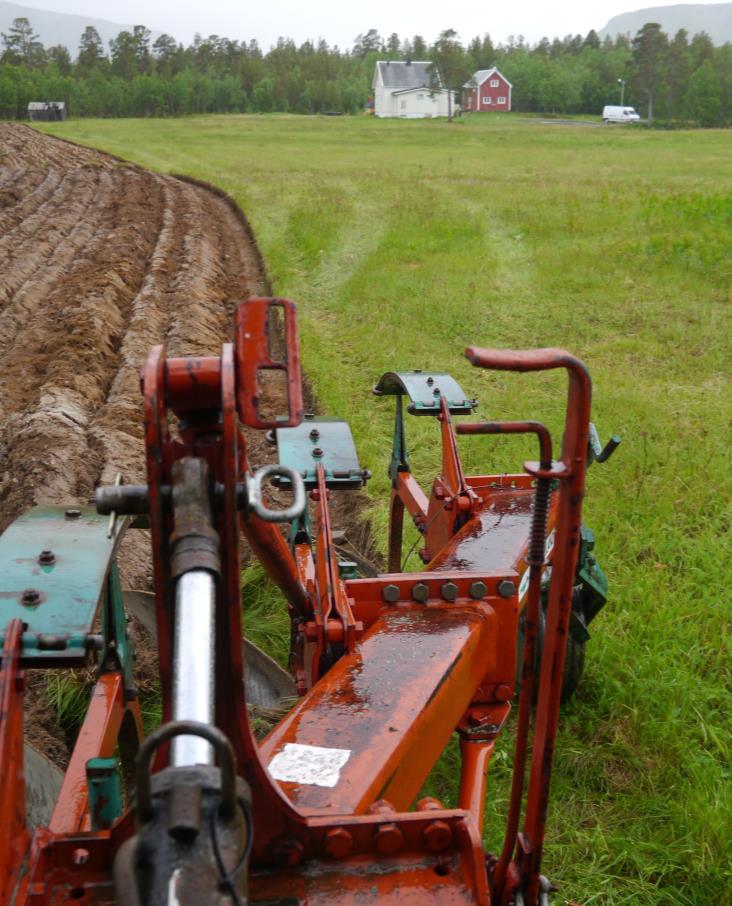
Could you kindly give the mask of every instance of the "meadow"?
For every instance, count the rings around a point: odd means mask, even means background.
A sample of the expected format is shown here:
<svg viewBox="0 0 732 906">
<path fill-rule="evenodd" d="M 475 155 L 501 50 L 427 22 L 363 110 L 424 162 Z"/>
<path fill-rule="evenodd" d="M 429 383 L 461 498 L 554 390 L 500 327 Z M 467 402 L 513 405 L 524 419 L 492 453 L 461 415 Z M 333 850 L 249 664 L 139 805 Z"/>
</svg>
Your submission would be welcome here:
<svg viewBox="0 0 732 906">
<path fill-rule="evenodd" d="M 591 904 L 732 904 L 730 746 L 730 392 L 732 273 L 732 160 L 729 131 L 664 132 L 607 127 L 542 125 L 510 117 L 477 117 L 452 124 L 440 121 L 401 121 L 273 115 L 151 120 L 80 120 L 47 127 L 48 132 L 115 153 L 158 171 L 188 174 L 223 188 L 240 204 L 255 231 L 275 292 L 299 302 L 304 365 L 322 412 L 349 419 L 363 463 L 373 470 L 366 507 L 376 538 L 384 536 L 393 407 L 372 397 L 371 387 L 385 370 L 447 369 L 481 402 L 479 415 L 500 418 L 542 417 L 557 431 L 563 416 L 565 385 L 559 378 L 495 375 L 471 369 L 462 352 L 468 344 L 514 348 L 563 345 L 586 361 L 594 380 L 593 418 L 603 438 L 618 432 L 624 441 L 611 461 L 589 471 L 585 519 L 597 535 L 596 553 L 611 582 L 609 603 L 592 625 L 584 681 L 563 712 L 550 813 L 545 873 L 562 887 L 560 898 Z M 511 468 L 534 453 L 528 443 L 465 438 L 460 443 L 469 472 Z M 489 784 L 487 846 L 500 846 L 511 751 L 503 747 L 495 760 Z M 437 433 L 430 419 L 407 425 L 416 472 L 427 482 L 437 466 Z M 455 803 L 455 754 L 447 753 L 430 784 L 448 804 Z"/>
</svg>

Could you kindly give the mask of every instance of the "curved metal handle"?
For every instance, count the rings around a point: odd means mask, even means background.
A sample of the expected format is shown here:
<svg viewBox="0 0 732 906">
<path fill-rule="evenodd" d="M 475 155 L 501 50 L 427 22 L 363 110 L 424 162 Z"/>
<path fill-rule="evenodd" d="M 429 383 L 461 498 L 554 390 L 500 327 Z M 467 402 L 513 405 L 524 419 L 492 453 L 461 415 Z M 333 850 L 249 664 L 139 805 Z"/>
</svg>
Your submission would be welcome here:
<svg viewBox="0 0 732 906">
<path fill-rule="evenodd" d="M 153 813 L 151 791 L 150 763 L 155 752 L 161 744 L 177 736 L 186 735 L 198 736 L 208 741 L 214 749 L 221 772 L 221 810 L 226 816 L 234 815 L 236 808 L 236 782 L 234 753 L 232 745 L 224 733 L 214 726 L 194 721 L 177 721 L 168 723 L 151 733 L 140 746 L 136 762 L 136 789 L 138 814 L 145 818 Z"/>
<path fill-rule="evenodd" d="M 306 499 L 304 482 L 300 474 L 291 468 L 278 464 L 271 464 L 258 469 L 251 478 L 247 477 L 247 493 L 248 509 L 253 512 L 262 520 L 266 522 L 290 522 L 300 518 L 306 506 Z M 286 479 L 290 482 L 293 496 L 293 503 L 288 507 L 281 510 L 272 510 L 264 505 L 262 484 L 265 479 L 275 476 Z"/>
</svg>

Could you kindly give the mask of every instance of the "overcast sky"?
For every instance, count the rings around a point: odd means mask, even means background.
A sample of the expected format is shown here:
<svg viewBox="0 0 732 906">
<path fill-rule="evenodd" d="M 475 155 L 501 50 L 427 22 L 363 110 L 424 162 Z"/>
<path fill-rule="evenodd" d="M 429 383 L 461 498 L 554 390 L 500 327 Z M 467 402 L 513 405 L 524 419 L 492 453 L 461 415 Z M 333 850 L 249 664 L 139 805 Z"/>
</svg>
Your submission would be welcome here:
<svg viewBox="0 0 732 906">
<path fill-rule="evenodd" d="M 321 38 L 344 49 L 350 48 L 356 35 L 375 27 L 384 37 L 396 31 L 402 38 L 419 34 L 432 42 L 439 32 L 453 27 L 464 41 L 487 31 L 495 42 L 505 42 L 510 35 L 522 35 L 532 43 L 544 36 L 553 37 L 573 33 L 586 34 L 592 27 L 599 31 L 612 16 L 637 9 L 668 4 L 630 0 L 514 0 L 506 5 L 466 0 L 456 6 L 422 0 L 374 0 L 361 4 L 344 0 L 260 0 L 245 2 L 233 0 L 121 0 L 26 0 L 28 6 L 102 18 L 125 24 L 144 24 L 156 31 L 163 31 L 188 44 L 197 31 L 204 36 L 216 34 L 238 40 L 256 38 L 265 51 L 279 36 L 292 37 L 297 43 Z"/>
</svg>

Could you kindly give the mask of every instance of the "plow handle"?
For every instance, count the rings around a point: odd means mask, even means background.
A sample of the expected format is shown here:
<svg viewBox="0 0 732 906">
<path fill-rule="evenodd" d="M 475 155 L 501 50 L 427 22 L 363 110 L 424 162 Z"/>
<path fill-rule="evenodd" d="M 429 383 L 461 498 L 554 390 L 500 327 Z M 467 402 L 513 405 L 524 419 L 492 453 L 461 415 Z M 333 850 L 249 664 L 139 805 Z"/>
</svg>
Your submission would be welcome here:
<svg viewBox="0 0 732 906">
<path fill-rule="evenodd" d="M 495 370 L 521 372 L 543 371 L 561 368 L 567 369 L 569 381 L 562 451 L 563 470 L 553 470 L 552 476 L 560 480 L 555 543 L 547 610 L 544 652 L 542 656 L 530 770 L 522 839 L 526 842 L 514 863 L 518 884 L 526 903 L 535 906 L 540 900 L 540 867 L 544 840 L 554 745 L 557 732 L 561 690 L 574 580 L 580 536 L 582 499 L 584 495 L 591 398 L 591 381 L 587 369 L 579 359 L 559 347 L 528 351 L 495 350 L 471 347 L 466 350 L 466 355 L 473 365 Z M 493 882 L 497 902 L 507 903 L 513 891 L 505 886 L 509 872 L 508 860 L 514 844 L 516 818 L 514 801 L 505 846 L 495 870 Z M 519 764 L 525 753 L 519 752 Z M 539 477 L 539 471 L 528 469 Z"/>
</svg>

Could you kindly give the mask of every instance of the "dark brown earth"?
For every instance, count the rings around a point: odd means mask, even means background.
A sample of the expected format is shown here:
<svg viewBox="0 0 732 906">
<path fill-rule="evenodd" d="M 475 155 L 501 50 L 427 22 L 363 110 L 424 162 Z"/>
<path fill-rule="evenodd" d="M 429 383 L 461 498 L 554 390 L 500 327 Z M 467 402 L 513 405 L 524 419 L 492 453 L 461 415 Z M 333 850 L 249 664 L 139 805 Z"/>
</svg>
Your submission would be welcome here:
<svg viewBox="0 0 732 906">
<path fill-rule="evenodd" d="M 215 355 L 232 336 L 234 307 L 245 298 L 270 291 L 263 264 L 246 219 L 228 196 L 203 184 L 149 172 L 107 155 L 43 135 L 21 124 L 0 124 L 0 531 L 29 506 L 46 503 L 86 503 L 99 483 L 110 483 L 120 471 L 127 483 L 142 483 L 145 479 L 139 370 L 152 346 L 164 343 L 169 355 Z M 31 678 L 27 732 L 33 742 L 62 764 L 67 748 L 48 706 L 41 677 Z M 150 587 L 149 540 L 145 532 L 131 532 L 124 541 L 119 563 L 125 588 Z M 356 502 L 350 493 L 336 502 L 334 522 L 362 552 L 370 553 L 367 529 L 356 519 Z M 255 467 L 273 455 L 260 436 L 250 437 L 250 459 Z M 142 660 L 150 663 L 152 652 L 141 652 Z"/>
</svg>

